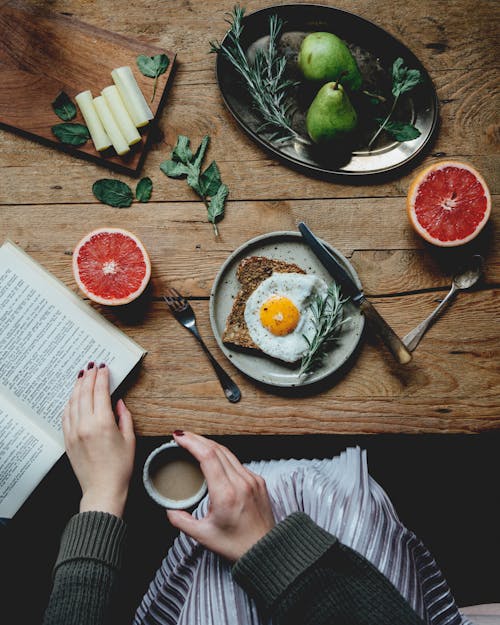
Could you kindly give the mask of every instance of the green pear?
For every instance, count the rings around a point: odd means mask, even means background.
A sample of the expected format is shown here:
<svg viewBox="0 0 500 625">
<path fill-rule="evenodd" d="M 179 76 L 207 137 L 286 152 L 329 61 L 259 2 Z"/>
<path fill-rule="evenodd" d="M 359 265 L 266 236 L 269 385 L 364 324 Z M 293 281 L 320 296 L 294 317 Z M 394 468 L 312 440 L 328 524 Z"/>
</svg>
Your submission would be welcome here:
<svg viewBox="0 0 500 625">
<path fill-rule="evenodd" d="M 315 82 L 324 82 L 337 80 L 341 72 L 347 72 L 343 83 L 352 91 L 357 91 L 361 87 L 362 77 L 358 66 L 347 45 L 337 36 L 328 32 L 315 32 L 306 36 L 301 45 L 298 58 L 298 62 L 300 69 L 307 80 Z"/>
<path fill-rule="evenodd" d="M 357 124 L 357 115 L 342 85 L 338 81 L 325 84 L 318 92 L 308 110 L 306 118 L 306 126 L 309 135 L 314 142 L 320 144 L 328 142 L 342 137 L 355 129 Z"/>
</svg>

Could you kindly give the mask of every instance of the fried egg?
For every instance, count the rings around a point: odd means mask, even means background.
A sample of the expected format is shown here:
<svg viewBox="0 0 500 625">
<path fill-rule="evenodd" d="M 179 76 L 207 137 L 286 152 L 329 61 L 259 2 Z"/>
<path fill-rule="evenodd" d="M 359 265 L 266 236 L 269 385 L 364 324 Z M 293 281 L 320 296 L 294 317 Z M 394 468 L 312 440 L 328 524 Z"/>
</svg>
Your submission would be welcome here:
<svg viewBox="0 0 500 625">
<path fill-rule="evenodd" d="M 249 297 L 245 306 L 244 317 L 251 339 L 267 355 L 291 363 L 298 361 L 307 350 L 308 345 L 304 335 L 310 340 L 314 336 L 315 328 L 312 312 L 310 306 L 312 299 L 318 295 L 325 298 L 328 290 L 327 283 L 316 276 L 294 273 L 281 273 L 275 272 L 268 278 L 262 281 Z"/>
</svg>

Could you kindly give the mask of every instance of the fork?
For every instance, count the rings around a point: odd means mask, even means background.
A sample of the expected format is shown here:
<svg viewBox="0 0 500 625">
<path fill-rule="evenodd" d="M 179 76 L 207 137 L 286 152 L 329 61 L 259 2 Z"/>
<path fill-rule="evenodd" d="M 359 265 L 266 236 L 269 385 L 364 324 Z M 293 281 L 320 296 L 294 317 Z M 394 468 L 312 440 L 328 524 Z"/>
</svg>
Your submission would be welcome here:
<svg viewBox="0 0 500 625">
<path fill-rule="evenodd" d="M 226 397 L 230 402 L 235 403 L 239 401 L 241 397 L 241 393 L 239 388 L 219 364 L 210 352 L 201 337 L 197 328 L 195 314 L 189 302 L 174 288 L 167 288 L 164 298 L 165 302 L 176 319 L 189 331 L 194 335 L 200 344 L 211 363 L 219 380 Z"/>
</svg>

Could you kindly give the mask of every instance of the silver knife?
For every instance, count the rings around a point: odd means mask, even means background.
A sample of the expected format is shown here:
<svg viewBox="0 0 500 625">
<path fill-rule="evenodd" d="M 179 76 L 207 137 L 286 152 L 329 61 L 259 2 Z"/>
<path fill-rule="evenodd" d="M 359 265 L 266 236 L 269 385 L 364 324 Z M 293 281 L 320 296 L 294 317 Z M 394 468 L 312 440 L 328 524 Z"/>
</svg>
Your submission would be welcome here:
<svg viewBox="0 0 500 625">
<path fill-rule="evenodd" d="M 344 295 L 349 296 L 354 304 L 358 306 L 374 329 L 400 364 L 407 364 L 412 358 L 411 354 L 402 341 L 394 331 L 365 296 L 362 289 L 360 289 L 342 266 L 304 223 L 300 221 L 298 228 L 303 238 L 315 254 L 341 287 Z"/>
</svg>

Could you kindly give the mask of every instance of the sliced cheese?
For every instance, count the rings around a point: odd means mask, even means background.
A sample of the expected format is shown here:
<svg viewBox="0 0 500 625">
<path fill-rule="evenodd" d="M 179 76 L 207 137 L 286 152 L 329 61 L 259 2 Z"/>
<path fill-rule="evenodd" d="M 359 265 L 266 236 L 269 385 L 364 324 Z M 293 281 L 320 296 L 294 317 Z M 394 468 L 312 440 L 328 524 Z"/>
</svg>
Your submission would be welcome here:
<svg viewBox="0 0 500 625">
<path fill-rule="evenodd" d="M 112 143 L 103 126 L 94 106 L 92 94 L 90 90 L 87 90 L 76 95 L 75 100 L 81 112 L 89 131 L 96 150 L 101 151 L 105 150 L 111 147 Z"/>
<path fill-rule="evenodd" d="M 111 74 L 121 96 L 125 106 L 136 127 L 141 127 L 146 125 L 154 116 L 143 95 L 129 66 L 125 66 L 113 70 Z"/>
<path fill-rule="evenodd" d="M 141 137 L 136 127 L 126 109 L 117 87 L 114 85 L 104 88 L 101 92 L 122 134 L 129 145 L 133 145 L 141 141 Z"/>
<path fill-rule="evenodd" d="M 95 108 L 105 130 L 111 140 L 112 144 L 118 155 L 125 155 L 130 149 L 128 144 L 121 132 L 103 96 L 97 96 L 93 101 Z"/>
</svg>

